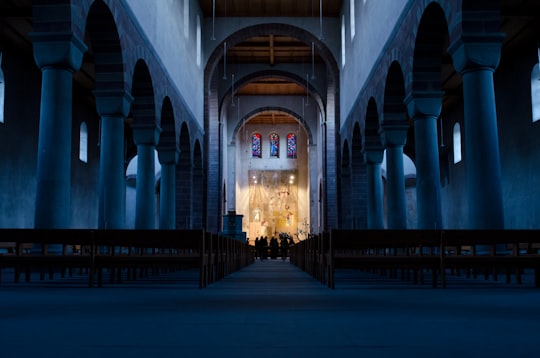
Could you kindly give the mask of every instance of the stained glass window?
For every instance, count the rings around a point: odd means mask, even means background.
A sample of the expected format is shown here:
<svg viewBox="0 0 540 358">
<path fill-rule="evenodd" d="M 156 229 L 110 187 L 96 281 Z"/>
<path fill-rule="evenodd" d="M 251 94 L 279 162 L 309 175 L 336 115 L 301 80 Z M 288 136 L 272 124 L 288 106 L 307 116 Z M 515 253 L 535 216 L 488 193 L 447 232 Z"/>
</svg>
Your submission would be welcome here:
<svg viewBox="0 0 540 358">
<path fill-rule="evenodd" d="M 274 133 L 271 133 L 269 137 L 270 141 L 269 145 L 270 149 L 270 156 L 273 157 L 279 157 L 279 136 L 277 133 L 273 132 Z"/>
<path fill-rule="evenodd" d="M 287 136 L 287 158 L 296 158 L 297 156 L 297 139 L 296 134 L 290 132 Z"/>
<path fill-rule="evenodd" d="M 258 133 L 254 133 L 252 136 L 251 141 L 252 139 L 252 157 L 256 157 L 261 158 L 261 135 Z"/>
</svg>

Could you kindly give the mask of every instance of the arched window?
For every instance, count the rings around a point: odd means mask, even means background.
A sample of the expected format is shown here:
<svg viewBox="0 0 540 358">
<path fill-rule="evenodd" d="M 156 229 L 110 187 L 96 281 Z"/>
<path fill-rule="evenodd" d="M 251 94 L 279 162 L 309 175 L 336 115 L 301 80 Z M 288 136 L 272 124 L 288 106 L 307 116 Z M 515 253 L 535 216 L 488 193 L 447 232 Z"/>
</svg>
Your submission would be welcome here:
<svg viewBox="0 0 540 358">
<path fill-rule="evenodd" d="M 297 157 L 297 138 L 295 133 L 289 133 L 287 136 L 287 158 L 291 158 L 293 159 Z"/>
<path fill-rule="evenodd" d="M 350 23 L 351 31 L 350 29 L 351 35 L 351 41 L 354 39 L 355 35 L 355 1 L 357 0 L 350 0 Z"/>
<path fill-rule="evenodd" d="M 187 38 L 189 38 L 189 26 L 190 6 L 190 2 L 187 0 L 185 0 L 184 3 L 183 13 L 184 25 L 184 36 Z"/>
<path fill-rule="evenodd" d="M 252 144 L 252 157 L 261 158 L 261 137 L 260 133 L 254 133 L 251 138 Z"/>
<path fill-rule="evenodd" d="M 532 121 L 535 122 L 540 120 L 540 64 L 538 63 L 533 66 L 531 73 L 531 93 L 532 115 Z M 539 54 L 539 61 L 540 59 L 540 53 Z M 540 52 L 540 48 L 539 51 Z"/>
<path fill-rule="evenodd" d="M 274 132 L 270 134 L 269 139 L 270 157 L 279 157 L 279 135 L 276 133 Z"/>
<path fill-rule="evenodd" d="M 82 162 L 87 163 L 88 161 L 88 135 L 87 124 L 83 121 L 80 125 L 80 129 L 79 150 L 79 158 Z"/>
<path fill-rule="evenodd" d="M 346 31 L 345 26 L 346 26 L 345 21 L 345 15 L 342 16 L 341 25 L 341 59 L 342 69 L 345 65 L 346 43 L 346 38 L 345 40 L 346 35 Z"/>
<path fill-rule="evenodd" d="M 4 123 L 4 106 L 5 86 L 5 81 L 4 74 L 2 70 L 2 52 L 0 49 L 0 123 Z"/>
<path fill-rule="evenodd" d="M 454 164 L 455 164 L 461 161 L 462 157 L 461 135 L 461 131 L 459 122 L 456 122 L 453 128 L 453 148 Z"/>
<path fill-rule="evenodd" d="M 199 16 L 197 16 L 196 41 L 196 63 L 199 68 L 201 65 L 202 49 L 202 45 L 201 40 L 202 42 L 201 33 L 201 21 Z"/>
</svg>

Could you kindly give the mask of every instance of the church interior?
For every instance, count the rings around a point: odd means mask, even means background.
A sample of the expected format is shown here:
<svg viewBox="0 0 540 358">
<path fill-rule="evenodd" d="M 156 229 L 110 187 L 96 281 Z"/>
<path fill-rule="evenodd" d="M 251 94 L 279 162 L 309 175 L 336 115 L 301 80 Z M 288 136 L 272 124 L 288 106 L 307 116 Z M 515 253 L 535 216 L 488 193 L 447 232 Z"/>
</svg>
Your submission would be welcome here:
<svg viewBox="0 0 540 358">
<path fill-rule="evenodd" d="M 3 1 L 1 19 L 1 131 L 2 159 L 0 228 L 200 228 L 219 233 L 228 212 L 243 216 L 242 230 L 249 238 L 286 232 L 298 240 L 309 234 L 337 228 L 372 229 L 535 229 L 539 221 L 536 163 L 539 157 L 535 132 L 540 111 L 538 101 L 538 18 L 534 1 L 404 1 L 390 5 L 375 1 L 170 1 L 149 6 L 143 1 L 23 1 Z"/>
<path fill-rule="evenodd" d="M 389 356 L 538 356 L 540 244 L 534 234 L 540 227 L 540 57 L 540 4 L 533 0 L 0 0 L 0 236 L 0 356 L 107 356 L 246 356 Z M 341 267 L 333 249 L 339 245 L 338 235 L 364 239 L 398 234 L 408 239 L 423 231 L 440 240 L 410 246 L 381 247 L 377 240 L 353 253 L 391 273 L 376 282 L 368 273 Z M 290 238 L 283 260 L 267 260 L 251 249 L 260 238 Z M 150 261 L 169 264 L 151 267 L 157 271 L 183 260 L 179 272 L 149 279 Z M 83 262 L 78 278 L 52 278 L 54 269 Z M 470 242 L 446 250 L 444 232 Z M 24 235 L 42 240 L 24 252 Z M 506 274 L 507 282 L 528 287 L 508 290 L 500 278 Z M 194 248 L 184 246 L 192 236 L 199 240 Z M 488 239 L 473 234 L 477 229 L 494 236 Z M 502 242 L 508 257 L 496 256 Z M 66 287 L 107 287 L 83 291 Z M 471 281 L 471 274 L 487 279 Z"/>
</svg>

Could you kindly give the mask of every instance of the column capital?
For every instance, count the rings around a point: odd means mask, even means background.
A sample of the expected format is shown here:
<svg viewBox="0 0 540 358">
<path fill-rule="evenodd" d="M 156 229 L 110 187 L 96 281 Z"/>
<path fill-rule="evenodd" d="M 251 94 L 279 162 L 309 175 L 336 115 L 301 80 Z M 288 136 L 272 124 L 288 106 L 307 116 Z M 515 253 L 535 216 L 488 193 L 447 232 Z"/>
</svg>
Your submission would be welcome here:
<svg viewBox="0 0 540 358">
<path fill-rule="evenodd" d="M 405 98 L 404 103 L 406 104 L 408 111 L 410 117 L 414 120 L 420 119 L 428 117 L 433 117 L 437 118 L 440 114 L 442 106 L 442 98 L 444 94 L 444 91 L 413 91 L 410 95 Z"/>
<path fill-rule="evenodd" d="M 458 72 L 462 73 L 475 68 L 481 67 L 488 68 L 494 71 L 497 67 L 499 63 L 502 45 L 505 34 L 501 33 L 493 33 L 489 34 L 464 34 L 452 43 L 448 48 L 448 53 L 452 55 L 454 66 Z"/>
<path fill-rule="evenodd" d="M 384 150 L 382 149 L 378 150 L 374 150 L 368 149 L 369 150 L 364 150 L 364 158 L 367 163 L 374 164 L 381 164 L 383 160 L 384 156 Z"/>
<path fill-rule="evenodd" d="M 180 152 L 176 149 L 171 148 L 169 149 L 158 149 L 158 157 L 160 164 L 164 165 L 165 164 L 172 164 L 176 165 L 178 163 L 179 157 Z"/>
<path fill-rule="evenodd" d="M 116 116 L 124 118 L 129 114 L 129 111 L 134 99 L 127 91 L 114 89 L 110 90 L 104 89 L 94 90 L 94 95 L 96 99 L 96 105 L 99 116 Z"/>
<path fill-rule="evenodd" d="M 404 146 L 406 142 L 409 125 L 407 122 L 394 122 L 391 121 L 387 122 L 383 122 L 381 126 L 381 138 L 382 142 L 385 147 L 389 147 Z"/>
<path fill-rule="evenodd" d="M 88 49 L 84 42 L 71 32 L 33 32 L 28 35 L 32 41 L 35 63 L 42 69 L 48 67 L 62 67 L 71 69 L 73 71 L 79 70 L 82 64 L 82 59 L 84 54 Z"/>
<path fill-rule="evenodd" d="M 133 138 L 136 145 L 151 145 L 156 146 L 159 140 L 159 137 L 161 132 L 161 128 L 154 124 L 132 124 Z"/>
</svg>

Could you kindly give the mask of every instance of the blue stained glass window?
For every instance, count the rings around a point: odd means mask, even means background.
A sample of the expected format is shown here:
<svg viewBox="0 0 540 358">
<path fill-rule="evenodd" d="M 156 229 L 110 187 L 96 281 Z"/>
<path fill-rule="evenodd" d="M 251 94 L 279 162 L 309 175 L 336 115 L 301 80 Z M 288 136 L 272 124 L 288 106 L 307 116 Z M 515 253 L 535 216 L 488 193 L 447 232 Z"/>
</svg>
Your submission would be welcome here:
<svg viewBox="0 0 540 358">
<path fill-rule="evenodd" d="M 269 146 L 270 144 L 270 156 L 273 157 L 279 157 L 279 136 L 278 134 L 274 132 L 275 133 L 271 133 L 269 137 L 270 141 Z"/>
<path fill-rule="evenodd" d="M 261 158 L 261 135 L 258 133 L 254 133 L 252 136 L 252 157 L 256 157 Z"/>
<path fill-rule="evenodd" d="M 297 139 L 296 134 L 292 133 L 289 133 L 287 137 L 287 158 L 296 158 L 297 156 Z"/>
</svg>

